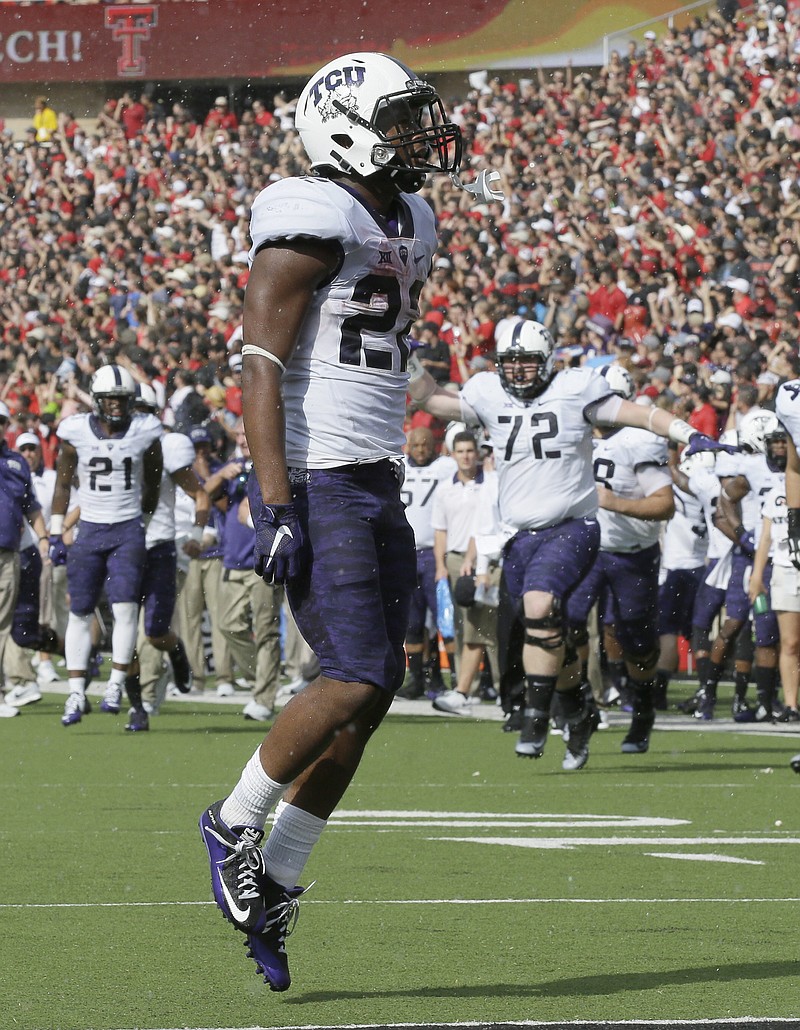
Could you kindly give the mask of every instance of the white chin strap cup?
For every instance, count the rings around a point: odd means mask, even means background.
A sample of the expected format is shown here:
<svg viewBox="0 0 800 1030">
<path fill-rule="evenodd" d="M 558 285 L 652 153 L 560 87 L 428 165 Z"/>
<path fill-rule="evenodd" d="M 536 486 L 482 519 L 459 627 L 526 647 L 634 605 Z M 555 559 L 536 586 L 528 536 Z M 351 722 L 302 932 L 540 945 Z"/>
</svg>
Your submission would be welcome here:
<svg viewBox="0 0 800 1030">
<path fill-rule="evenodd" d="M 483 170 L 478 175 L 474 183 L 466 184 L 461 181 L 456 173 L 451 173 L 451 180 L 455 186 L 473 195 L 476 203 L 488 204 L 492 202 L 502 201 L 505 193 L 500 189 L 493 189 L 492 185 L 500 181 L 500 172 Z"/>
</svg>

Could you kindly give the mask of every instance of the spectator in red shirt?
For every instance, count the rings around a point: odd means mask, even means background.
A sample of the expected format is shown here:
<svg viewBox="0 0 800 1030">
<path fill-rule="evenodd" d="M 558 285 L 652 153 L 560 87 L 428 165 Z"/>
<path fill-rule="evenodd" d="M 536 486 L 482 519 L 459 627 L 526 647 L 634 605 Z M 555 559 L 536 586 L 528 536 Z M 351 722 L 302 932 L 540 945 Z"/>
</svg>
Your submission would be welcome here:
<svg viewBox="0 0 800 1030">
<path fill-rule="evenodd" d="M 259 99 L 254 99 L 252 105 L 252 109 L 255 123 L 260 126 L 264 127 L 272 125 L 275 120 L 273 115 L 266 107 L 263 101 Z"/>
<path fill-rule="evenodd" d="M 117 103 L 114 118 L 122 124 L 126 140 L 131 140 L 139 136 L 143 131 L 149 115 L 146 96 L 142 95 L 139 100 L 134 100 L 129 92 L 125 92 Z"/>
<path fill-rule="evenodd" d="M 590 318 L 595 315 L 602 315 L 610 319 L 616 331 L 620 330 L 627 301 L 625 294 L 618 286 L 615 279 L 613 268 L 610 264 L 605 264 L 598 267 L 596 274 L 596 283 L 587 296 L 589 301 L 588 313 Z"/>
<path fill-rule="evenodd" d="M 229 110 L 228 99 L 224 96 L 218 96 L 215 100 L 214 105 L 207 115 L 204 122 L 204 126 L 208 133 L 212 133 L 222 129 L 234 132 L 238 130 L 238 120 L 235 114 Z"/>
<path fill-rule="evenodd" d="M 719 428 L 719 419 L 716 411 L 709 401 L 710 393 L 709 388 L 698 382 L 694 376 L 687 376 L 681 381 L 690 386 L 690 396 L 693 408 L 687 420 L 692 427 L 712 438 L 717 439 Z"/>
</svg>

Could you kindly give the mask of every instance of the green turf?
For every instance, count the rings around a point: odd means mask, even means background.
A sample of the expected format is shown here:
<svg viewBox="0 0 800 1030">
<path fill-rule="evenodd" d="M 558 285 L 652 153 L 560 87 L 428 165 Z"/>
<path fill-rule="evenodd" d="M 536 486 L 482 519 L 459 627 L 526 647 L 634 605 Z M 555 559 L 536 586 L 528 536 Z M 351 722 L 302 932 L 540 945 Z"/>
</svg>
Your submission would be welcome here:
<svg viewBox="0 0 800 1030">
<path fill-rule="evenodd" d="M 515 759 L 512 739 L 496 723 L 392 716 L 378 733 L 341 810 L 312 856 L 306 879 L 317 879 L 289 945 L 295 984 L 282 997 L 268 993 L 244 954 L 241 939 L 210 904 L 207 864 L 195 823 L 203 806 L 227 793 L 262 736 L 263 726 L 244 722 L 237 706 L 168 704 L 149 734 L 124 735 L 123 718 L 94 714 L 68 730 L 58 723 L 64 697 L 49 697 L 16 719 L 0 721 L 4 873 L 0 963 L 7 985 L 0 1025 L 23 1030 L 152 1027 L 231 1027 L 493 1020 L 654 1019 L 797 1016 L 799 1008 L 795 946 L 798 903 L 780 899 L 795 898 L 800 779 L 787 766 L 800 741 L 772 735 L 686 731 L 656 733 L 648 756 L 620 755 L 621 725 L 595 735 L 589 768 L 574 775 L 560 771 L 563 742 L 551 737 L 545 757 L 537 763 Z M 388 812 L 475 813 L 474 826 L 389 825 Z M 599 816 L 686 821 L 678 826 L 597 826 Z M 651 857 L 648 852 L 722 856 L 764 863 L 757 866 Z M 487 838 L 550 841 L 549 850 L 489 843 Z M 562 825 L 568 815 L 586 815 L 590 827 L 531 825 L 534 816 Z M 520 816 L 527 826 L 487 826 L 486 814 Z M 370 811 L 381 825 L 368 828 L 354 813 Z M 578 838 L 607 839 L 599 845 L 577 843 Z"/>
</svg>

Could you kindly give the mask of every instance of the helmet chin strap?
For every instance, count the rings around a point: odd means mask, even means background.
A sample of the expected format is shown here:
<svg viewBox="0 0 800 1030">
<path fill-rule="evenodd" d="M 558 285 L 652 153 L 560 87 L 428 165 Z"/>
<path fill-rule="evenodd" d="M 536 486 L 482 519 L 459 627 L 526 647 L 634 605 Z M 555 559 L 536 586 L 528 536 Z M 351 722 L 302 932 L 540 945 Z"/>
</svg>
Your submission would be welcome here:
<svg viewBox="0 0 800 1030">
<path fill-rule="evenodd" d="M 505 195 L 502 189 L 493 189 L 492 186 L 500 181 L 500 172 L 483 170 L 478 175 L 474 183 L 469 184 L 463 183 L 456 172 L 450 172 L 450 179 L 456 187 L 470 193 L 475 199 L 475 203 L 486 204 L 503 200 Z"/>
</svg>

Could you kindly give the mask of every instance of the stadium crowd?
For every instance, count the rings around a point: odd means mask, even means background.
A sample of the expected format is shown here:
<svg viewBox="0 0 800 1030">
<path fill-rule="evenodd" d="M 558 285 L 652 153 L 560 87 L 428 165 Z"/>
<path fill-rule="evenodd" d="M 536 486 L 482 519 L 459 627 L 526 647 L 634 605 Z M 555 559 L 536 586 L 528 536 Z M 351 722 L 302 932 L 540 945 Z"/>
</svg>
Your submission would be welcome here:
<svg viewBox="0 0 800 1030">
<path fill-rule="evenodd" d="M 659 37 L 653 31 L 594 73 L 568 68 L 513 81 L 473 75 L 468 93 L 448 100 L 474 168 L 499 171 L 506 198 L 478 206 L 441 175 L 421 191 L 437 216 L 440 244 L 411 335 L 423 364 L 438 383 L 457 391 L 476 373 L 492 367 L 497 329 L 519 318 L 541 321 L 557 339 L 557 367 L 613 364 L 627 370 L 640 401 L 669 410 L 711 437 L 738 428 L 749 413 L 774 410 L 778 386 L 800 374 L 800 11 L 769 3 L 730 22 L 715 12 Z M 192 438 L 197 456 L 194 470 L 220 509 L 239 505 L 235 480 L 248 467 L 241 430 L 241 328 L 251 203 L 266 183 L 304 172 L 308 162 L 294 127 L 292 98 L 279 93 L 271 106 L 256 98 L 236 111 L 222 95 L 206 113 L 128 92 L 106 103 L 91 128 L 64 111 L 34 123 L 22 139 L 0 134 L 0 305 L 3 315 L 0 355 L 0 401 L 7 411 L 5 440 L 10 448 L 40 446 L 42 469 L 55 468 L 58 425 L 71 414 L 90 409 L 89 382 L 99 367 L 112 362 L 153 393 L 163 424 Z M 219 661 L 225 642 L 216 640 L 217 690 L 230 694 L 235 673 L 253 680 L 247 659 Z M 447 426 L 409 401 L 407 429 L 430 431 L 438 454 Z M 190 565 L 223 557 L 212 531 L 191 556 Z M 296 641 L 291 676 L 298 687 L 314 673 Z M 774 697 L 774 678 L 764 677 L 765 717 L 784 713 Z M 265 694 L 249 706 L 250 718 L 268 719 L 273 695 Z M 196 616 L 189 656 L 199 678 Z M 615 699 L 624 703 L 624 673 L 617 674 Z M 709 647 L 709 660 L 720 666 L 727 654 Z M 13 681 L 33 695 L 17 666 Z M 700 697 L 691 710 L 709 713 Z M 208 594 L 212 628 L 217 608 Z M 797 695 L 784 700 L 796 713 Z"/>
</svg>

